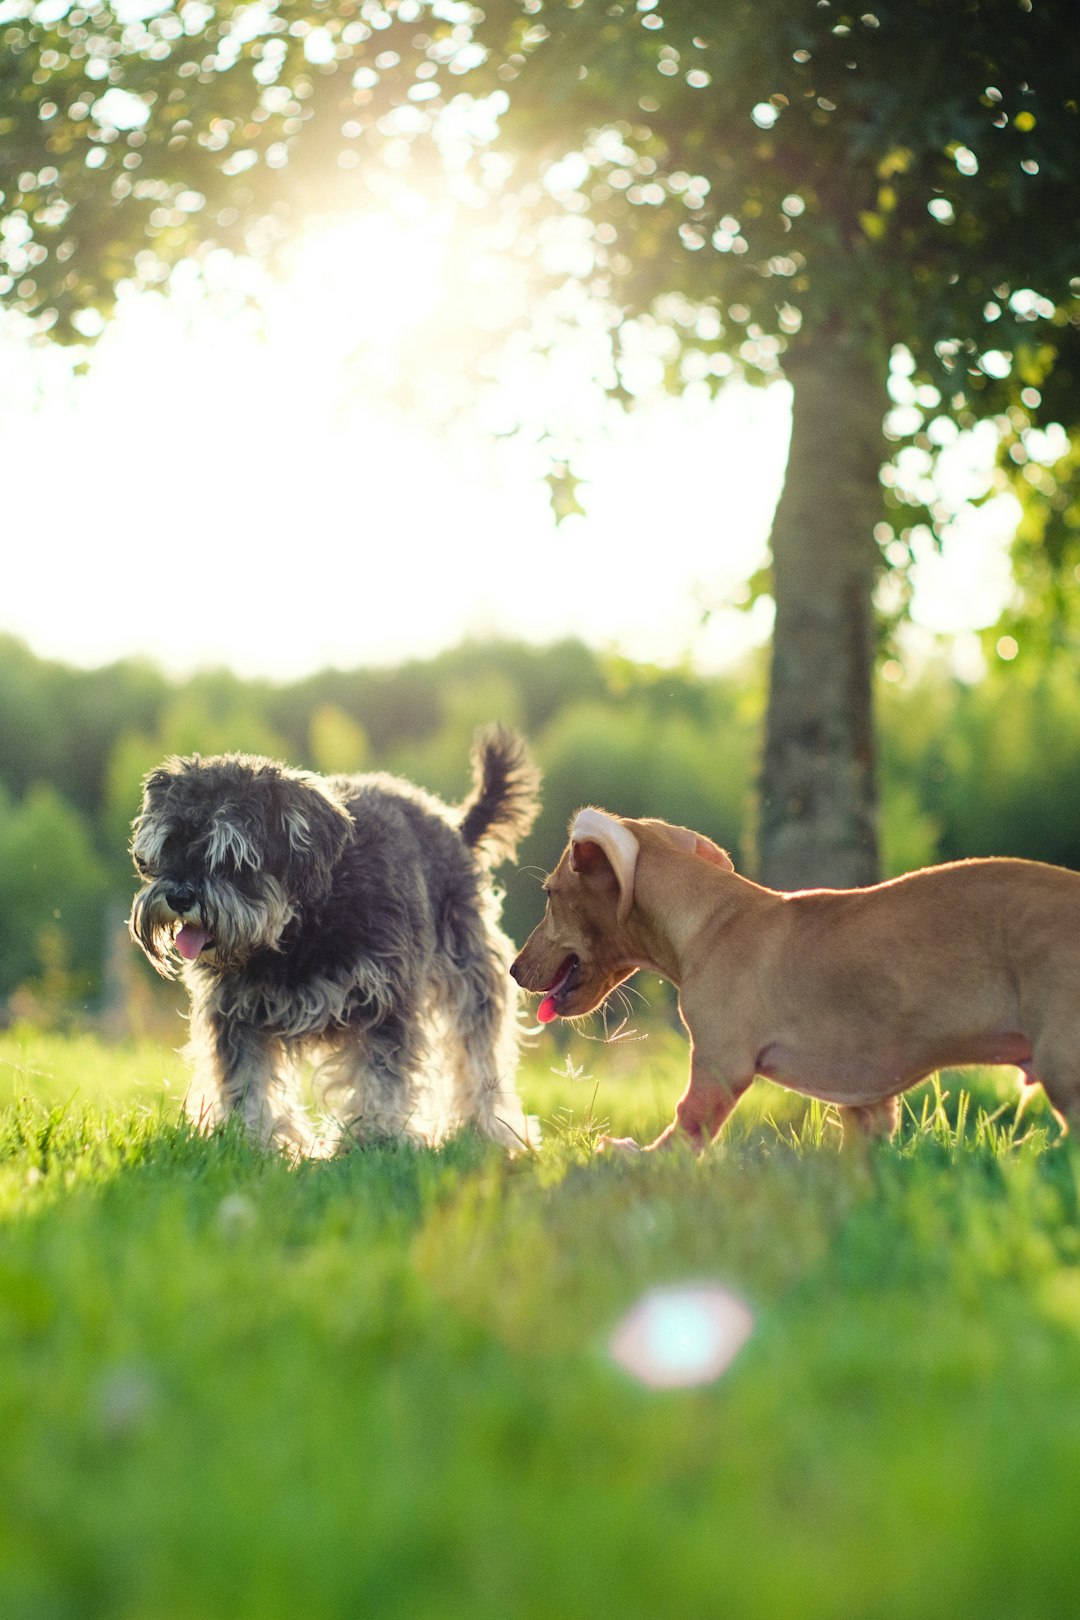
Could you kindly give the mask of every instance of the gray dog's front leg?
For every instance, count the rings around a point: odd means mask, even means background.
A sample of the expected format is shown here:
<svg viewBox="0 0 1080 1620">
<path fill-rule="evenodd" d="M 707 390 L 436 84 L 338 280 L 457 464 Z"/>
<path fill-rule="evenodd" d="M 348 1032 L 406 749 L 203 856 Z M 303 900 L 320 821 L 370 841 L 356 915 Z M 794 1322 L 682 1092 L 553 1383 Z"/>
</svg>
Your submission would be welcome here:
<svg viewBox="0 0 1080 1620">
<path fill-rule="evenodd" d="M 250 1138 L 261 1146 L 285 1147 L 297 1155 L 309 1156 L 326 1150 L 317 1141 L 313 1126 L 296 1092 L 295 1080 L 281 1043 L 255 1027 L 220 1018 L 209 1009 L 193 1007 L 188 1055 L 194 1061 L 194 1081 L 187 1099 L 188 1114 L 202 1128 L 208 1128 L 239 1115 Z"/>
</svg>

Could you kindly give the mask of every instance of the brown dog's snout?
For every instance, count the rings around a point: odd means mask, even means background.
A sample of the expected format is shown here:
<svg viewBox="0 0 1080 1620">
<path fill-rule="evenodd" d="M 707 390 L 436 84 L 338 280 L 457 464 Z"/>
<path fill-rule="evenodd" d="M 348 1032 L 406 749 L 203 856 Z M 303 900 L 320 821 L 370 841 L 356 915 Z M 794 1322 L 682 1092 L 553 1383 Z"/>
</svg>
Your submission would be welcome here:
<svg viewBox="0 0 1080 1620">
<path fill-rule="evenodd" d="M 518 955 L 509 968 L 510 975 L 521 988 L 528 993 L 534 993 L 542 987 L 537 984 L 537 975 L 535 965 L 528 962 L 528 947 L 525 947 Z"/>
<path fill-rule="evenodd" d="M 544 987 L 535 958 L 535 948 L 530 952 L 531 939 L 522 949 L 509 968 L 510 975 L 527 994 L 539 993 Z"/>
</svg>

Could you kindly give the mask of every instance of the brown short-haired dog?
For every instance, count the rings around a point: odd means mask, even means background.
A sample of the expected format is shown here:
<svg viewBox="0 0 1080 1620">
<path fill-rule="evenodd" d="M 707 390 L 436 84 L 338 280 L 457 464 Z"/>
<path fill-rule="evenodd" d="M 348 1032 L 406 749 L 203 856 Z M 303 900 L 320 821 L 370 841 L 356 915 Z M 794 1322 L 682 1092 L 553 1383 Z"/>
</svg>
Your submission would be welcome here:
<svg viewBox="0 0 1080 1620">
<path fill-rule="evenodd" d="M 510 970 L 524 990 L 545 993 L 540 1020 L 587 1014 L 638 968 L 660 973 L 678 987 L 681 1014 L 691 1038 L 691 1076 L 672 1123 L 649 1147 L 654 1149 L 684 1138 L 699 1148 L 716 1134 L 756 1074 L 840 1106 L 866 1130 L 891 1134 L 898 1120 L 898 1095 L 942 1066 L 1012 1064 L 1043 1085 L 1053 1107 L 1080 1127 L 1080 873 L 1018 859 L 978 859 L 924 869 L 869 888 L 778 893 L 737 875 L 727 854 L 702 835 L 655 820 L 629 820 L 589 807 L 574 819 L 567 848 L 546 884 L 547 910 Z"/>
</svg>

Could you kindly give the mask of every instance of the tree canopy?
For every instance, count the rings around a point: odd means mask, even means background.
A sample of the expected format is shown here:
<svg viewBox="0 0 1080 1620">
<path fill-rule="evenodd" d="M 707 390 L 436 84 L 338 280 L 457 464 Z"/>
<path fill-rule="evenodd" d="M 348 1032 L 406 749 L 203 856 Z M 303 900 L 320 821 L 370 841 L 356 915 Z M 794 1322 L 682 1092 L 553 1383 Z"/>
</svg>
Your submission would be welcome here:
<svg viewBox="0 0 1080 1620">
<path fill-rule="evenodd" d="M 1080 50 L 1070 6 L 1054 0 L 979 0 L 946 9 L 929 0 L 893 0 L 861 14 L 814 0 L 615 0 L 440 0 L 336 5 L 139 2 L 80 6 L 61 0 L 1 0 L 0 69 L 4 299 L 62 337 L 77 335 L 80 309 L 108 307 L 120 279 L 159 284 L 177 259 L 214 245 L 258 253 L 320 211 L 353 207 L 386 181 L 385 152 L 436 136 L 489 160 L 494 146 L 515 165 L 480 163 L 477 183 L 490 195 L 511 188 L 524 212 L 567 212 L 581 221 L 578 267 L 592 294 L 626 316 L 656 316 L 681 339 L 677 379 L 727 373 L 709 362 L 716 353 L 768 376 L 798 332 L 853 330 L 880 348 L 903 342 L 956 408 L 1001 401 L 1007 376 L 1047 393 L 1051 415 L 1070 415 L 1075 392 L 1080 202 L 1073 179 L 1080 150 Z M 487 107 L 487 120 L 463 116 L 468 99 Z"/>
<path fill-rule="evenodd" d="M 559 319 L 588 321 L 608 353 L 599 381 L 621 400 L 649 386 L 717 388 L 735 369 L 766 380 L 784 375 L 794 388 L 792 450 L 772 542 L 776 633 L 762 785 L 762 875 L 780 884 L 865 881 L 877 874 L 871 691 L 875 638 L 873 595 L 882 560 L 903 567 L 916 520 L 942 530 L 950 517 L 928 481 L 884 474 L 891 362 L 904 350 L 909 406 L 904 427 L 929 460 L 951 431 L 1003 410 L 1018 441 L 1047 421 L 1075 425 L 1080 362 L 1080 34 L 1065 0 L 886 0 L 861 13 L 826 0 L 378 0 L 73 4 L 62 0 L 0 0 L 0 138 L 3 142 L 0 297 L 57 338 L 91 334 L 123 281 L 160 286 L 178 261 L 217 246 L 265 257 L 313 217 L 391 195 L 409 164 L 451 189 L 476 228 L 553 289 Z"/>
</svg>

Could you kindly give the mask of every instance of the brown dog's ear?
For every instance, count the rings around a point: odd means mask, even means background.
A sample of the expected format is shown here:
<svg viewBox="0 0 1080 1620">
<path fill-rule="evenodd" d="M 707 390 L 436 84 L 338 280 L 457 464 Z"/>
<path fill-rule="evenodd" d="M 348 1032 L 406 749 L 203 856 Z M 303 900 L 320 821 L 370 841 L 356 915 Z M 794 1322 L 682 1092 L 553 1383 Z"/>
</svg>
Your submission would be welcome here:
<svg viewBox="0 0 1080 1620">
<path fill-rule="evenodd" d="M 627 920 L 633 903 L 634 879 L 639 846 L 633 835 L 624 824 L 602 811 L 590 808 L 579 811 L 571 827 L 570 867 L 584 877 L 596 876 L 603 872 L 613 874 L 618 889 L 617 920 L 621 925 Z"/>
<path fill-rule="evenodd" d="M 693 834 L 695 842 L 694 847 L 694 852 L 697 857 L 705 860 L 729 872 L 734 871 L 734 865 L 728 853 L 702 834 Z"/>
<path fill-rule="evenodd" d="M 653 829 L 675 847 L 717 866 L 726 871 L 734 871 L 730 855 L 705 836 L 685 827 L 673 825 L 657 819 L 643 818 L 643 824 Z"/>
</svg>

